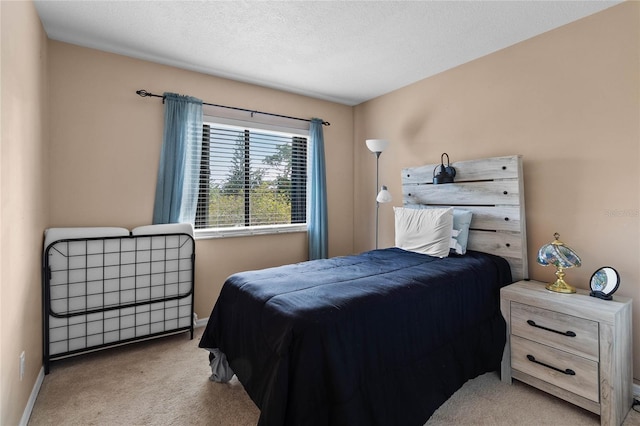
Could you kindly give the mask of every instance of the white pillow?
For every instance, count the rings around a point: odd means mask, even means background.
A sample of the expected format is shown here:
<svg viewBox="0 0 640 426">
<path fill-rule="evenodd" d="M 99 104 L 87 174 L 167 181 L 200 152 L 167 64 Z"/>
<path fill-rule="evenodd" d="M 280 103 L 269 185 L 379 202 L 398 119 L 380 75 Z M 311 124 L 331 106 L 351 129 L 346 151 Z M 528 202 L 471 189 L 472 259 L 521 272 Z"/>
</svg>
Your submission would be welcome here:
<svg viewBox="0 0 640 426">
<path fill-rule="evenodd" d="M 193 236 L 194 233 L 192 224 L 188 223 L 173 223 L 169 224 L 163 224 L 147 225 L 139 226 L 135 228 L 131 231 L 131 235 L 137 236 L 144 235 L 171 234 L 183 233 L 188 235 Z"/>
<path fill-rule="evenodd" d="M 129 230 L 125 228 L 113 227 L 67 227 L 63 228 L 49 228 L 44 231 L 44 248 L 46 249 L 49 245 L 58 240 L 71 239 L 100 238 L 105 237 L 119 237 L 129 236 L 130 234 Z"/>
<path fill-rule="evenodd" d="M 453 208 L 441 208 L 417 209 L 394 207 L 395 221 L 395 242 L 396 246 L 405 250 L 416 252 L 442 258 L 449 255 L 450 246 L 453 224 Z"/>
<path fill-rule="evenodd" d="M 453 225 L 450 246 L 451 252 L 462 255 L 466 254 L 467 247 L 470 224 L 472 219 L 472 212 L 455 208 L 453 210 Z M 444 207 L 435 207 L 417 204 L 419 205 L 413 205 L 409 208 L 420 209 L 431 209 L 438 208 L 442 209 Z"/>
</svg>

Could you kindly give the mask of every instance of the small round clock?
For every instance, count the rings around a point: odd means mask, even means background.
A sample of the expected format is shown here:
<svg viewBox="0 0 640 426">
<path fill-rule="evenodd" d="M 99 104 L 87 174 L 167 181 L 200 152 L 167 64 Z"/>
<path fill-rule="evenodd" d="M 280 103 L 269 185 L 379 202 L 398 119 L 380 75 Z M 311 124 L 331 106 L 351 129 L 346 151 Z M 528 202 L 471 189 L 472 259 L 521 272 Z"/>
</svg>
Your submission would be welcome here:
<svg viewBox="0 0 640 426">
<path fill-rule="evenodd" d="M 590 296 L 596 297 L 605 300 L 612 300 L 612 294 L 619 288 L 620 278 L 618 273 L 614 268 L 606 266 L 595 271 L 591 277 L 590 284 L 591 291 Z"/>
</svg>

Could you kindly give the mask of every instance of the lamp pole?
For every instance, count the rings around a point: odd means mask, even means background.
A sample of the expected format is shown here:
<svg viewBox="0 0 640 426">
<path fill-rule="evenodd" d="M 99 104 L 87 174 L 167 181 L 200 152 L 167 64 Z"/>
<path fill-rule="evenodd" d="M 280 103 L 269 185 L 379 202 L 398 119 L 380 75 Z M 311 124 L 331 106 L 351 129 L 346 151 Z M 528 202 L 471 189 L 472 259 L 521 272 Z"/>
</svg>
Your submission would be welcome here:
<svg viewBox="0 0 640 426">
<path fill-rule="evenodd" d="M 388 145 L 389 141 L 382 139 L 367 139 L 366 142 L 367 148 L 376 155 L 376 194 L 378 194 L 379 182 L 379 159 L 380 155 Z M 375 248 L 378 249 L 378 234 L 379 212 L 379 206 L 380 202 L 387 202 L 387 197 L 379 201 L 376 195 L 376 216 L 375 223 L 376 221 L 375 240 Z"/>
<path fill-rule="evenodd" d="M 376 197 L 376 220 L 375 243 L 375 248 L 378 249 L 378 245 L 379 213 L 379 206 L 380 204 Z M 379 159 L 381 152 L 382 151 L 375 151 L 376 157 L 376 195 L 379 187 Z"/>
</svg>

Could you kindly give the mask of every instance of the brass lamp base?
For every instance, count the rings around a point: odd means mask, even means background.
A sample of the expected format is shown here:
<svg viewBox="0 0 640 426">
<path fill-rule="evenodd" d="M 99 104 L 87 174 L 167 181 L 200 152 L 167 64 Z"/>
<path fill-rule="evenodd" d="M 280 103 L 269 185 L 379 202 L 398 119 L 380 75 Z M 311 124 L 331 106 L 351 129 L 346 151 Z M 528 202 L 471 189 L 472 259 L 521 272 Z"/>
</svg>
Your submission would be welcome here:
<svg viewBox="0 0 640 426">
<path fill-rule="evenodd" d="M 564 278 L 565 274 L 562 269 L 563 268 L 558 268 L 556 273 L 557 279 L 554 283 L 550 283 L 545 286 L 546 289 L 552 291 L 562 293 L 576 293 L 576 289 L 570 285 L 565 282 L 563 278 Z"/>
<path fill-rule="evenodd" d="M 546 289 L 552 291 L 562 293 L 574 293 L 576 292 L 575 288 L 571 286 L 562 280 L 557 280 L 553 283 L 550 283 L 545 286 Z"/>
</svg>

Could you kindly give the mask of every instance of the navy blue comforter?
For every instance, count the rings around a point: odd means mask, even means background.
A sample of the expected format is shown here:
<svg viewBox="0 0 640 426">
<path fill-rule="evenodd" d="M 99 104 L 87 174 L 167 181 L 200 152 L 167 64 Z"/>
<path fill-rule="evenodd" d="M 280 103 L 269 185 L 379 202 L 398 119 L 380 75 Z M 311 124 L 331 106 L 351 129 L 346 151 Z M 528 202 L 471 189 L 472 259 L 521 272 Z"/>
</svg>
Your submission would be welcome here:
<svg viewBox="0 0 640 426">
<path fill-rule="evenodd" d="M 252 399 L 261 410 L 260 425 L 423 425 L 436 409 L 469 379 L 499 368 L 505 341 L 505 323 L 499 311 L 499 288 L 512 282 L 508 262 L 501 258 L 477 252 L 440 259 L 395 248 L 365 252 L 359 255 L 313 261 L 232 275 L 224 285 L 199 345 L 204 348 L 218 348 L 226 355 L 230 365 Z"/>
</svg>

